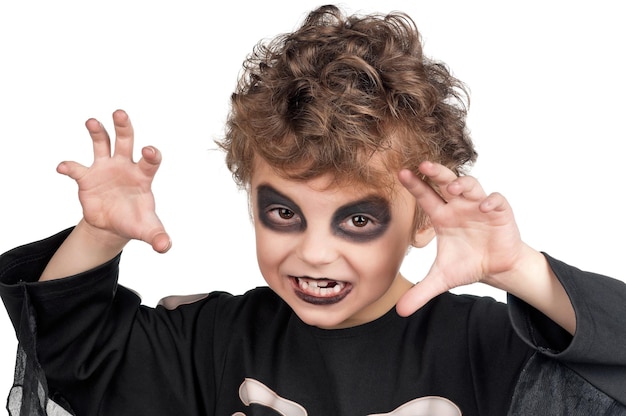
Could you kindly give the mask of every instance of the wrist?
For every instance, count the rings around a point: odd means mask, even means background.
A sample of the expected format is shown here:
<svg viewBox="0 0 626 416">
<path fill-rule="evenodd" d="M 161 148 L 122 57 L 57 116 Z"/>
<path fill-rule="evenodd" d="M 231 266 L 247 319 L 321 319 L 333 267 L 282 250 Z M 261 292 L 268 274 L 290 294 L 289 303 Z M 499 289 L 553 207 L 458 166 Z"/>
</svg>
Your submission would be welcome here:
<svg viewBox="0 0 626 416">
<path fill-rule="evenodd" d="M 82 219 L 53 255 L 39 279 L 41 281 L 52 280 L 78 274 L 92 269 L 112 259 L 120 253 L 129 240 L 107 231 L 99 229 L 90 225 Z"/>
<path fill-rule="evenodd" d="M 89 249 L 103 254 L 108 253 L 115 253 L 116 256 L 125 246 L 130 240 L 113 232 L 96 227 L 88 223 L 85 219 L 82 219 L 76 226 L 72 233 L 76 238 L 81 240 Z"/>
<path fill-rule="evenodd" d="M 524 243 L 520 249 L 510 260 L 510 265 L 507 269 L 489 276 L 484 276 L 483 283 L 507 292 L 519 297 L 529 286 L 533 286 L 534 280 L 539 279 L 551 279 L 553 274 L 544 256 L 539 252 L 533 249 Z"/>
<path fill-rule="evenodd" d="M 576 330 L 576 318 L 572 303 L 565 289 L 552 269 L 544 255 L 528 246 L 524 245 L 519 255 L 514 262 L 510 270 L 485 279 L 484 282 L 505 291 L 530 305 L 543 313 L 573 335 Z"/>
</svg>

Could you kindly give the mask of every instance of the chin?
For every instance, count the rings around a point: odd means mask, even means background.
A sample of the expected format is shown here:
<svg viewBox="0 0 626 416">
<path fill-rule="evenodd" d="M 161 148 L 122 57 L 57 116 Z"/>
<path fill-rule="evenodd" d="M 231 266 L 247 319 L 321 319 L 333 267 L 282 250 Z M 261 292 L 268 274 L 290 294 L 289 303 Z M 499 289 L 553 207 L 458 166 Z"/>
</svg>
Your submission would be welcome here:
<svg viewBox="0 0 626 416">
<path fill-rule="evenodd" d="M 294 312 L 305 324 L 323 329 L 337 329 L 355 326 L 354 320 L 352 319 L 353 315 L 344 310 L 339 310 L 333 305 L 313 304 L 307 304 L 303 305 L 303 300 L 296 299 L 295 302 L 289 303 Z"/>
<path fill-rule="evenodd" d="M 339 329 L 348 327 L 352 326 L 344 319 L 333 319 L 329 316 L 321 317 L 315 316 L 311 316 L 308 314 L 299 314 L 296 312 L 299 318 L 307 325 L 329 330 L 335 329 Z"/>
</svg>

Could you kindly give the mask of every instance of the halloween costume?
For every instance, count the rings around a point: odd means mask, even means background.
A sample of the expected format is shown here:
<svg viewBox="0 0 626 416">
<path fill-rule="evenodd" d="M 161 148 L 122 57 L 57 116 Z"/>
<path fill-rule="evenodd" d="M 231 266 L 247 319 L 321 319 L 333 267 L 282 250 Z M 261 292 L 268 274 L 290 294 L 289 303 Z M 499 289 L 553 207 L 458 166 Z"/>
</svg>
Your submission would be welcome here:
<svg viewBox="0 0 626 416">
<path fill-rule="evenodd" d="M 507 305 L 488 298 L 442 294 L 408 318 L 400 318 L 393 309 L 372 323 L 331 331 L 305 325 L 270 288 L 256 288 L 239 297 L 215 291 L 196 301 L 169 309 L 144 307 L 135 293 L 117 283 L 119 256 L 96 269 L 71 277 L 42 283 L 35 282 L 69 230 L 44 240 L 17 248 L 0 256 L 0 292 L 20 341 L 16 379 L 8 404 L 12 414 L 41 414 L 45 408 L 49 415 L 290 415 L 360 415 L 405 414 L 429 411 L 439 416 L 475 415 L 584 414 L 626 415 L 626 325 L 620 318 L 626 315 L 626 285 L 620 281 L 581 271 L 548 257 L 551 266 L 569 293 L 577 315 L 577 333 L 572 337 L 538 311 L 510 295 Z"/>
</svg>

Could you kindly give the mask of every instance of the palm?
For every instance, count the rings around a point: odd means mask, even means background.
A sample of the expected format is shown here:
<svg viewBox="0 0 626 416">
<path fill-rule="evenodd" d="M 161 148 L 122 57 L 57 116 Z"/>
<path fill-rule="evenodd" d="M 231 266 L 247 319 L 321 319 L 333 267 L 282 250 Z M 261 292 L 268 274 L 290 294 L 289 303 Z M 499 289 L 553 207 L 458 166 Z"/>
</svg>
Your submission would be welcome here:
<svg viewBox="0 0 626 416">
<path fill-rule="evenodd" d="M 423 181 L 408 172 L 402 172 L 401 179 L 407 188 L 416 198 L 421 207 L 429 217 L 437 236 L 437 254 L 432 267 L 425 279 L 413 288 L 399 306 L 406 313 L 412 312 L 420 307 L 433 297 L 452 288 L 485 280 L 511 269 L 514 265 L 516 257 L 523 247 L 511 208 L 503 197 L 498 194 L 486 195 L 476 180 L 470 177 L 457 178 L 454 173 L 440 165 L 426 163 L 420 168 L 440 190 L 441 196 Z"/>
<path fill-rule="evenodd" d="M 434 266 L 451 287 L 459 286 L 476 282 L 505 270 L 510 266 L 510 255 L 518 249 L 517 245 L 521 243 L 511 210 L 495 211 L 484 213 L 478 209 L 478 202 L 461 198 L 452 200 L 442 206 L 438 212 L 430 217 L 437 236 L 437 255 Z"/>
<path fill-rule="evenodd" d="M 169 238 L 155 212 L 155 203 L 151 188 L 152 181 L 160 163 L 160 154 L 156 149 L 149 147 L 142 149 L 142 159 L 136 163 L 132 161 L 133 137 L 132 126 L 125 113 L 120 110 L 113 114 L 116 134 L 115 151 L 111 156 L 111 146 L 109 137 L 102 125 L 92 118 L 86 124 L 93 141 L 94 151 L 94 162 L 89 168 L 74 162 L 64 162 L 58 167 L 59 172 L 67 175 L 76 180 L 79 187 L 79 199 L 82 205 L 84 220 L 91 226 L 124 239 L 138 239 L 148 242 L 158 251 L 166 251 L 169 246 Z"/>
</svg>

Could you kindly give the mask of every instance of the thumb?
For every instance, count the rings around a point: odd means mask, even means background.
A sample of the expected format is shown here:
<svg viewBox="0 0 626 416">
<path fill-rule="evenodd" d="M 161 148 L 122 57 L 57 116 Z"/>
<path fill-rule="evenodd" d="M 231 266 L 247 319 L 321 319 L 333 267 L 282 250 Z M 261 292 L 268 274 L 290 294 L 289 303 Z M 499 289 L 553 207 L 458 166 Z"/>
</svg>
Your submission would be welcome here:
<svg viewBox="0 0 626 416">
<path fill-rule="evenodd" d="M 57 166 L 56 171 L 59 173 L 67 176 L 74 180 L 78 180 L 84 175 L 88 168 L 76 162 L 70 161 L 64 161 Z"/>
<path fill-rule="evenodd" d="M 154 250 L 160 253 L 165 253 L 171 248 L 172 244 L 171 239 L 169 235 L 165 230 L 163 225 L 158 217 L 154 214 L 152 221 L 154 226 L 150 228 L 150 231 L 141 236 L 141 240 L 151 245 Z"/>
<path fill-rule="evenodd" d="M 164 230 L 157 234 L 152 238 L 151 245 L 154 250 L 160 253 L 165 253 L 172 247 L 172 242 L 170 237 Z"/>
<path fill-rule="evenodd" d="M 396 308 L 398 314 L 405 317 L 409 316 L 421 308 L 434 298 L 439 295 L 449 290 L 443 279 L 439 278 L 438 273 L 432 269 L 431 270 L 424 279 L 415 285 L 402 296 L 397 303 Z"/>
</svg>

